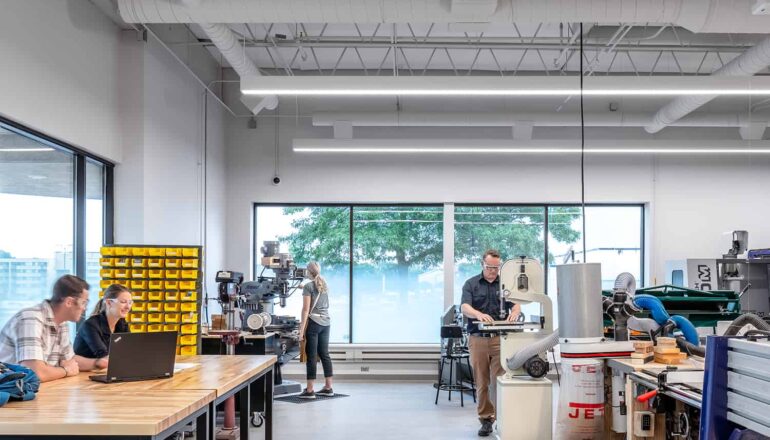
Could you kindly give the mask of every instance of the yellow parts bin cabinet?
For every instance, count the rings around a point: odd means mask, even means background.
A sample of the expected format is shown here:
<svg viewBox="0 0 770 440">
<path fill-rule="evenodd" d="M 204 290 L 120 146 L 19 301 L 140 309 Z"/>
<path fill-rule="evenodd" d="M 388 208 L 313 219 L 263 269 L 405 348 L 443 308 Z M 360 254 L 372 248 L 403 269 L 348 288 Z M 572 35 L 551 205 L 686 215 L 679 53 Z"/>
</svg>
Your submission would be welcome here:
<svg viewBox="0 0 770 440">
<path fill-rule="evenodd" d="M 183 249 L 181 248 L 166 248 L 166 257 L 170 258 L 175 257 L 183 257 L 182 253 Z"/>
<path fill-rule="evenodd" d="M 175 280 L 169 280 L 165 281 L 165 289 L 170 290 L 178 290 L 179 288 L 179 282 Z"/>
<path fill-rule="evenodd" d="M 133 290 L 146 290 L 148 286 L 148 282 L 145 280 L 137 280 L 135 279 L 130 281 L 130 288 Z"/>
<path fill-rule="evenodd" d="M 146 311 L 146 304 L 148 303 L 142 302 L 134 302 L 131 309 L 132 312 L 142 312 Z"/>
<path fill-rule="evenodd" d="M 153 257 L 162 257 L 166 256 L 166 248 L 148 248 L 148 256 Z"/>
<path fill-rule="evenodd" d="M 130 249 L 130 253 L 133 257 L 134 256 L 144 257 L 149 255 L 149 248 L 145 247 L 132 247 L 128 249 Z"/>
<path fill-rule="evenodd" d="M 180 322 L 180 314 L 178 313 L 165 313 L 163 318 L 165 323 L 175 323 L 175 324 Z"/>
<path fill-rule="evenodd" d="M 131 272 L 131 277 L 137 279 L 143 279 L 147 278 L 148 271 L 144 269 L 132 269 Z"/>
<path fill-rule="evenodd" d="M 130 313 L 128 321 L 131 323 L 142 323 L 146 322 L 146 315 L 143 313 Z"/>
<path fill-rule="evenodd" d="M 143 291 L 133 291 L 132 294 L 132 300 L 136 302 L 137 301 L 146 301 L 147 299 L 147 293 Z"/>
<path fill-rule="evenodd" d="M 182 346 L 180 351 L 180 355 L 185 356 L 193 356 L 197 354 L 197 346 Z"/>
<path fill-rule="evenodd" d="M 113 247 L 104 246 L 100 248 L 100 254 L 103 256 L 113 256 L 115 255 Z"/>
<path fill-rule="evenodd" d="M 147 326 L 147 331 L 150 332 L 159 332 L 163 331 L 163 324 L 150 324 L 148 325 Z"/>
<path fill-rule="evenodd" d="M 131 259 L 127 258 L 115 258 L 114 257 L 113 262 L 114 267 L 126 268 L 130 267 L 131 263 Z"/>
<path fill-rule="evenodd" d="M 197 303 L 191 302 L 184 302 L 180 304 L 180 311 L 183 312 L 197 312 Z"/>
<path fill-rule="evenodd" d="M 196 258 L 194 259 L 184 259 L 183 258 L 181 267 L 187 269 L 197 269 L 198 267 L 198 259 Z"/>
<path fill-rule="evenodd" d="M 110 279 L 114 278 L 114 270 L 112 269 L 101 269 L 100 272 L 100 277 L 103 279 Z"/>
<path fill-rule="evenodd" d="M 149 291 L 148 294 L 148 300 L 151 301 L 162 301 L 164 298 L 164 292 L 160 291 Z"/>
<path fill-rule="evenodd" d="M 148 277 L 152 279 L 163 279 L 165 276 L 165 270 L 151 269 L 149 270 L 148 271 Z"/>
<path fill-rule="evenodd" d="M 180 300 L 183 301 L 197 301 L 197 291 L 193 290 L 187 290 L 189 291 L 184 291 L 180 292 Z"/>
<path fill-rule="evenodd" d="M 179 332 L 179 327 L 181 327 L 177 324 L 165 324 L 163 327 L 164 331 L 170 331 Z"/>
<path fill-rule="evenodd" d="M 101 267 L 113 267 L 114 265 L 115 258 L 107 257 L 109 258 L 100 258 L 99 262 Z"/>
<path fill-rule="evenodd" d="M 151 290 L 162 290 L 164 287 L 164 281 L 162 280 L 148 280 L 148 288 Z"/>
<path fill-rule="evenodd" d="M 183 248 L 182 251 L 182 256 L 185 257 L 199 257 L 199 249 L 197 248 Z"/>
<path fill-rule="evenodd" d="M 198 278 L 198 271 L 196 270 L 181 270 L 181 271 L 180 275 L 182 279 L 193 279 L 193 280 Z"/>
<path fill-rule="evenodd" d="M 180 308 L 180 303 L 178 302 L 167 302 L 163 303 L 164 308 L 164 312 L 179 312 Z"/>
<path fill-rule="evenodd" d="M 181 322 L 184 323 L 197 323 L 198 321 L 198 314 L 196 313 L 183 313 L 181 316 Z"/>
<path fill-rule="evenodd" d="M 159 323 L 163 322 L 163 314 L 161 313 L 147 313 L 147 321 L 145 322 L 152 323 Z"/>
<path fill-rule="evenodd" d="M 183 335 L 179 337 L 179 344 L 184 346 L 189 345 L 196 345 L 197 343 L 197 335 Z"/>
<path fill-rule="evenodd" d="M 165 277 L 168 279 L 178 279 L 180 275 L 180 270 L 166 270 L 165 273 Z"/>
<path fill-rule="evenodd" d="M 165 300 L 168 301 L 179 301 L 179 292 L 177 291 L 168 291 L 166 292 L 165 293 Z"/>
<path fill-rule="evenodd" d="M 161 312 L 163 307 L 163 303 L 159 302 L 149 302 L 151 303 L 147 303 L 147 312 Z"/>
<path fill-rule="evenodd" d="M 196 288 L 196 281 L 179 281 L 179 289 L 182 290 L 195 290 Z"/>
<path fill-rule="evenodd" d="M 144 324 L 129 324 L 129 326 L 130 332 L 135 333 L 139 333 L 146 332 L 148 327 Z"/>
<path fill-rule="evenodd" d="M 132 268 L 143 268 L 147 267 L 147 262 L 148 260 L 141 258 L 132 258 L 130 263 Z"/>
<path fill-rule="evenodd" d="M 165 266 L 168 270 L 169 268 L 173 269 L 176 269 L 181 268 L 181 264 L 182 260 L 178 259 L 166 259 L 165 262 Z"/>
<path fill-rule="evenodd" d="M 161 268 L 165 267 L 165 260 L 163 259 L 151 258 L 153 259 L 146 259 L 146 267 L 151 268 Z"/>
<path fill-rule="evenodd" d="M 130 276 L 130 271 L 129 269 L 119 268 L 115 268 L 113 274 L 114 272 L 114 278 L 121 279 L 128 279 Z"/>
<path fill-rule="evenodd" d="M 193 324 L 184 324 L 180 326 L 180 333 L 183 334 L 197 334 L 197 325 Z"/>
</svg>

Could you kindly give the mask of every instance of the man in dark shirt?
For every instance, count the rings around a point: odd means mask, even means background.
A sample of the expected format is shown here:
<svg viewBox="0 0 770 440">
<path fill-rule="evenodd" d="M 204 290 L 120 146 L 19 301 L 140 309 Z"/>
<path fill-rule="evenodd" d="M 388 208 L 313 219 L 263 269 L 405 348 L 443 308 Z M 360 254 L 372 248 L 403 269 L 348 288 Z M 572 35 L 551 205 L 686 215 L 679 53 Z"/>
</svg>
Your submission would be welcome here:
<svg viewBox="0 0 770 440">
<path fill-rule="evenodd" d="M 484 252 L 482 259 L 482 273 L 467 280 L 463 286 L 461 308 L 464 315 L 469 318 L 468 326 L 470 359 L 477 392 L 477 411 L 482 426 L 478 432 L 479 436 L 488 436 L 492 431 L 492 426 L 496 417 L 494 404 L 496 391 L 496 382 L 491 379 L 504 374 L 504 370 L 500 361 L 500 337 L 495 333 L 482 333 L 475 321 L 490 322 L 502 319 L 499 296 L 499 272 L 502 261 L 498 250 L 490 249 Z M 520 314 L 520 305 L 515 304 L 512 308 L 506 307 L 507 321 L 512 321 Z"/>
</svg>

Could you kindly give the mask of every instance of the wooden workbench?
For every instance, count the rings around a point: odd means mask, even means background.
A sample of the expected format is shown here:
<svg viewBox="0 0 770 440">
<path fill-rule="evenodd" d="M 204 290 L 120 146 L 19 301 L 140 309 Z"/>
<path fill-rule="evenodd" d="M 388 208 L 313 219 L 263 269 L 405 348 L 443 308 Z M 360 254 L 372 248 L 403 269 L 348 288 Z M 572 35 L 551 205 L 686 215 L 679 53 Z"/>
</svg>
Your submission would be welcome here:
<svg viewBox="0 0 770 440">
<path fill-rule="evenodd" d="M 101 437 L 124 436 L 146 439 L 163 439 L 193 420 L 197 420 L 198 438 L 214 438 L 216 406 L 234 394 L 241 404 L 241 439 L 248 439 L 251 394 L 255 392 L 265 403 L 265 439 L 272 439 L 273 367 L 276 361 L 275 356 L 178 356 L 176 362 L 196 365 L 175 373 L 172 378 L 107 384 L 90 381 L 87 373 L 42 384 L 36 399 L 26 402 L 11 402 L 0 410 L 0 438 L 85 437 L 97 435 Z"/>
</svg>

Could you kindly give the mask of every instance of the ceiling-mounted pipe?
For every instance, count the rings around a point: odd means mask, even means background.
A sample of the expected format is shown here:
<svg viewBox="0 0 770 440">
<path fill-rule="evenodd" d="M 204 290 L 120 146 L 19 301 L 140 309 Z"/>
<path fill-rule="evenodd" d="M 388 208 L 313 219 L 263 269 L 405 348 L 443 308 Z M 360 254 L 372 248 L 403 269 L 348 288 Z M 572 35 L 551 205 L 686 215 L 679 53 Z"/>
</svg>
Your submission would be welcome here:
<svg viewBox="0 0 770 440">
<path fill-rule="evenodd" d="M 752 15 L 751 10 L 755 0 L 658 0 L 640 1 L 594 0 L 587 2 L 569 0 L 409 0 L 407 8 L 401 0 L 359 0 L 355 1 L 315 0 L 194 0 L 189 6 L 173 0 L 118 0 L 121 17 L 128 23 L 435 23 L 482 22 L 530 24 L 551 23 L 574 23 L 578 22 L 612 24 L 672 24 L 683 27 L 693 32 L 714 33 L 765 33 L 770 27 L 770 15 Z M 475 7 L 467 7 L 475 2 Z"/>
<path fill-rule="evenodd" d="M 533 113 L 470 112 L 317 112 L 312 115 L 312 125 L 317 126 L 333 126 L 335 122 L 346 121 L 357 127 L 512 127 L 524 121 L 535 126 L 552 127 L 569 127 L 580 126 L 580 118 L 574 114 L 563 114 L 551 112 Z M 653 117 L 643 113 L 607 112 L 606 113 L 585 115 L 585 125 L 593 127 L 644 127 L 651 123 Z M 758 121 L 748 119 L 746 115 L 738 114 L 701 114 L 687 117 L 676 122 L 674 126 L 687 127 L 745 127 Z M 762 123 L 769 125 L 770 121 L 766 119 Z"/>
<path fill-rule="evenodd" d="M 712 76 L 717 77 L 752 76 L 759 72 L 770 64 L 770 37 L 768 37 L 712 74 Z M 685 96 L 677 98 L 664 106 L 656 113 L 651 124 L 645 127 L 646 132 L 657 133 L 665 127 L 672 124 L 717 97 L 717 95 L 700 95 L 698 96 Z"/>
</svg>

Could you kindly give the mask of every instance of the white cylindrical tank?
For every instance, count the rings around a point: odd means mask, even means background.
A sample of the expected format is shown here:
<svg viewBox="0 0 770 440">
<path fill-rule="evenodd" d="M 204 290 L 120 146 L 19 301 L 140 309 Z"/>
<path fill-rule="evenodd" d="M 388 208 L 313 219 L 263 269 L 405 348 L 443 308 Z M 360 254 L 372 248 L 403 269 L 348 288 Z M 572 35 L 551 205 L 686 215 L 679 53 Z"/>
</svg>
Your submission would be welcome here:
<svg viewBox="0 0 770 440">
<path fill-rule="evenodd" d="M 597 263 L 577 263 L 557 266 L 557 293 L 559 324 L 559 336 L 562 341 L 578 338 L 601 338 L 603 334 L 603 323 L 601 285 L 601 265 Z"/>
<path fill-rule="evenodd" d="M 604 390 L 604 382 L 603 361 L 594 359 L 571 359 L 561 358 L 561 364 L 562 370 L 555 438 L 559 440 L 597 440 L 603 438 L 605 397 Z"/>
</svg>

